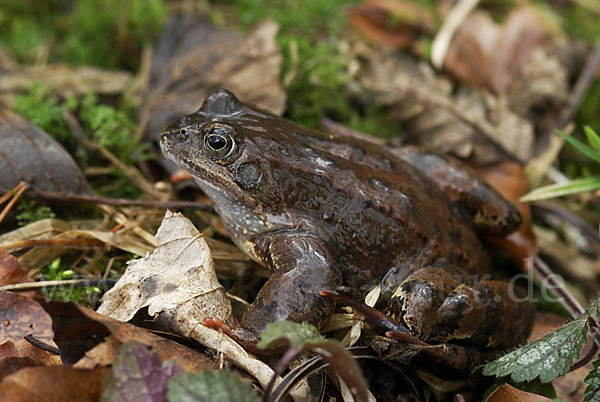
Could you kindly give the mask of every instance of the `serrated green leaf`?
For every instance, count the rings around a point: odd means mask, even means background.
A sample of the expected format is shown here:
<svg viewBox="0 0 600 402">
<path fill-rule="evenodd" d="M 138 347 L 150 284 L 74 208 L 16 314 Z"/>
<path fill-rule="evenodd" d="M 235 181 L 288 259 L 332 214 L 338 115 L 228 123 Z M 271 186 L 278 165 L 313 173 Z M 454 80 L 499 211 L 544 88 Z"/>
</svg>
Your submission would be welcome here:
<svg viewBox="0 0 600 402">
<path fill-rule="evenodd" d="M 292 346 L 299 350 L 307 343 L 313 343 L 326 341 L 324 337 L 320 335 L 316 327 L 307 322 L 300 324 L 285 320 L 284 321 L 276 322 L 268 325 L 268 327 L 262 332 L 260 342 L 256 345 L 260 348 L 264 349 L 273 341 L 284 338 L 290 342 Z"/>
<path fill-rule="evenodd" d="M 584 126 L 584 131 L 591 146 L 597 153 L 600 153 L 600 136 L 589 126 Z"/>
<path fill-rule="evenodd" d="M 598 152 L 593 149 L 577 139 L 559 130 L 556 130 L 558 134 L 560 134 L 563 138 L 584 155 L 593 160 L 600 163 L 600 152 Z"/>
<path fill-rule="evenodd" d="M 584 401 L 591 401 L 596 402 L 600 401 L 600 359 L 597 358 L 592 364 L 593 368 L 587 375 L 584 380 L 585 383 L 588 384 L 584 392 Z"/>
<path fill-rule="evenodd" d="M 545 383 L 565 374 L 573 363 L 574 359 L 580 355 L 583 344 L 587 341 L 589 326 L 586 318 L 572 321 L 553 333 L 513 351 L 485 365 L 483 371 L 485 375 L 498 377 L 510 375 L 512 380 L 516 382 L 531 381 L 538 377 Z"/>
<path fill-rule="evenodd" d="M 167 385 L 167 400 L 171 402 L 197 402 L 201 401 L 220 402 L 228 402 L 232 401 L 247 402 L 260 402 L 260 398 L 257 392 L 247 383 L 242 381 L 237 375 L 225 370 L 213 371 L 206 370 L 198 373 L 188 373 L 176 375 L 170 379 Z"/>
<path fill-rule="evenodd" d="M 573 180 L 566 183 L 562 183 L 545 186 L 535 189 L 519 199 L 521 202 L 525 202 L 548 199 L 571 194 L 592 191 L 596 190 L 600 188 L 600 179 L 592 177 Z"/>
<path fill-rule="evenodd" d="M 596 320 L 598 319 L 599 309 L 600 298 L 595 300 L 586 308 L 585 315 L 590 317 Z"/>
</svg>

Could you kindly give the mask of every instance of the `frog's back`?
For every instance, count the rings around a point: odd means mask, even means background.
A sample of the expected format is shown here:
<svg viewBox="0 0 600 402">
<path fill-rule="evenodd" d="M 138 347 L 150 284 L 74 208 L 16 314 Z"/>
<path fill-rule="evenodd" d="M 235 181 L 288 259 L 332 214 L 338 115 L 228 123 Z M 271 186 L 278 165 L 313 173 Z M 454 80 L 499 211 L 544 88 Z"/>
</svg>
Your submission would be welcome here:
<svg viewBox="0 0 600 402">
<path fill-rule="evenodd" d="M 338 249 L 342 263 L 360 281 L 372 282 L 380 278 L 404 255 L 414 259 L 421 259 L 423 264 L 437 260 L 460 264 L 470 271 L 480 270 L 487 261 L 469 217 L 446 197 L 444 193 L 418 171 L 379 145 L 352 138 L 336 138 L 326 134 L 300 127 L 281 119 L 275 128 L 255 136 L 253 141 L 261 148 L 278 151 L 265 154 L 282 197 L 282 205 L 295 216 L 298 222 L 318 234 Z"/>
</svg>

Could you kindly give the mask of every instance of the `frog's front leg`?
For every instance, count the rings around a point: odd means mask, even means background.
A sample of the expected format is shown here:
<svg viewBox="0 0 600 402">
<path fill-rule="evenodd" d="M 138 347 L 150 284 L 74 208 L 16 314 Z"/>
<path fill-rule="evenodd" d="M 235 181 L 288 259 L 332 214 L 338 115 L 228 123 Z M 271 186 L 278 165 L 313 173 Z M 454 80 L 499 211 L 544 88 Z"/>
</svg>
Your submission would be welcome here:
<svg viewBox="0 0 600 402">
<path fill-rule="evenodd" d="M 479 280 L 460 268 L 445 264 L 426 267 L 415 272 L 405 279 L 394 293 L 390 302 L 390 311 L 394 317 L 406 325 L 414 335 L 426 341 L 459 343 L 472 346 L 491 347 L 511 347 L 525 341 L 530 331 L 532 323 L 532 311 L 528 302 L 524 300 L 522 292 L 517 288 L 510 287 L 506 282 L 487 280 Z"/>
<path fill-rule="evenodd" d="M 486 183 L 482 176 L 469 167 L 457 160 L 448 156 L 426 152 L 416 147 L 408 146 L 404 147 L 391 149 L 392 153 L 406 162 L 426 176 L 444 191 L 450 200 L 460 205 L 472 214 L 474 224 L 481 230 L 494 234 L 507 234 L 517 229 L 521 223 L 521 218 L 520 214 L 514 205 L 506 200 Z"/>
<path fill-rule="evenodd" d="M 342 285 L 342 276 L 331 253 L 324 241 L 313 235 L 282 232 L 273 234 L 266 234 L 253 241 L 255 253 L 259 259 L 275 270 L 243 316 L 239 325 L 225 331 L 247 349 L 256 352 L 255 346 L 259 339 L 261 332 L 271 323 L 283 320 L 298 322 L 308 321 L 321 330 L 327 322 L 334 310 L 334 303 L 331 299 L 318 295 L 321 289 L 334 289 Z"/>
</svg>

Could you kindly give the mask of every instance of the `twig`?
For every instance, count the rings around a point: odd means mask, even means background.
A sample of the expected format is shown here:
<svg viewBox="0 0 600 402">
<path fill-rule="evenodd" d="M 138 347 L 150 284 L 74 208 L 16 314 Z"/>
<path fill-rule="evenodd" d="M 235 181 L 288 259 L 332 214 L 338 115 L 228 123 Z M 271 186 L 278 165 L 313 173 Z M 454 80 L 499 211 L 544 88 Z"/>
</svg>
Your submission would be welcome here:
<svg viewBox="0 0 600 402">
<path fill-rule="evenodd" d="M 15 188 L 15 189 L 19 189 L 13 195 L 12 199 L 11 199 L 0 214 L 0 223 L 3 220 L 14 205 L 25 191 L 27 189 L 27 185 L 22 182 Z M 13 189 L 13 190 L 11 192 L 15 190 Z"/>
<path fill-rule="evenodd" d="M 1 244 L 2 247 L 8 249 L 14 249 L 27 247 L 44 246 L 62 246 L 85 247 L 101 247 L 105 245 L 105 243 L 101 241 L 92 239 L 61 238 L 60 238 L 56 238 L 52 239 L 29 239 L 25 240 L 9 241 Z"/>
<path fill-rule="evenodd" d="M 600 65 L 600 38 L 599 38 L 595 47 L 592 55 L 588 60 L 584 68 L 579 76 L 575 85 L 569 97 L 569 102 L 567 106 L 561 114 L 556 124 L 556 128 L 563 129 L 571 122 L 583 99 L 595 77 L 597 71 Z"/>
<path fill-rule="evenodd" d="M 72 280 L 45 281 L 22 283 L 6 285 L 0 286 L 0 290 L 5 291 L 17 291 L 15 292 L 34 290 L 52 287 L 98 287 L 107 290 L 113 287 L 116 282 L 115 280 L 99 279 L 70 279 Z"/>
<path fill-rule="evenodd" d="M 23 338 L 26 340 L 32 345 L 37 348 L 45 351 L 55 355 L 59 355 L 60 353 L 59 349 L 51 345 L 47 344 L 36 338 L 31 334 L 28 335 Z"/>
<path fill-rule="evenodd" d="M 35 190 L 30 193 L 32 197 L 40 198 L 50 200 L 56 200 L 68 202 L 85 202 L 118 206 L 134 206 L 163 209 L 165 208 L 178 209 L 188 208 L 197 209 L 208 212 L 215 212 L 212 206 L 204 203 L 189 201 L 172 201 L 150 200 L 134 200 L 114 198 L 104 197 L 96 195 L 84 194 L 66 194 L 64 193 Z"/>
</svg>

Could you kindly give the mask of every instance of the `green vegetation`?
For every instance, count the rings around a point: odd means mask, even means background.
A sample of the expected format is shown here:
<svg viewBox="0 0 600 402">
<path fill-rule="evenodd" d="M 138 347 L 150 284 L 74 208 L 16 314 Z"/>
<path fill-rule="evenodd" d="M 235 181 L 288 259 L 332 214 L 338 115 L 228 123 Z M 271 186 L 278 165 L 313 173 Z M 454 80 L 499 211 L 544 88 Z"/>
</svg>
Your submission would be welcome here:
<svg viewBox="0 0 600 402">
<path fill-rule="evenodd" d="M 151 44 L 157 37 L 168 13 L 165 3 L 161 0 L 100 0 L 70 1 L 50 0 L 45 1 L 29 0 L 3 0 L 0 6 L 0 42 L 6 45 L 19 61 L 31 63 L 47 50 L 51 61 L 81 65 L 93 65 L 110 69 L 123 68 L 134 70 L 138 68 L 140 50 L 146 44 Z"/>
<path fill-rule="evenodd" d="M 343 31 L 347 25 L 347 8 L 360 2 L 356 0 L 335 0 L 331 1 L 307 0 L 300 2 L 288 0 L 283 1 L 269 0 L 234 0 L 238 17 L 243 27 L 248 28 L 260 20 L 266 18 L 271 18 L 280 24 L 281 30 L 278 36 L 278 41 L 282 48 L 284 58 L 282 76 L 284 82 L 288 84 L 286 89 L 288 97 L 287 116 L 299 123 L 313 127 L 319 127 L 319 120 L 325 116 L 355 129 L 382 137 L 389 137 L 400 132 L 399 125 L 386 117 L 380 105 L 373 105 L 353 91 L 351 84 L 352 77 L 349 70 L 351 60 L 343 40 Z"/>
<path fill-rule="evenodd" d="M 41 205 L 37 205 L 35 201 L 22 199 L 17 206 L 17 210 L 18 214 L 16 216 L 19 226 L 24 226 L 32 222 L 44 219 L 50 218 L 54 218 L 56 215 L 49 206 Z"/>
<path fill-rule="evenodd" d="M 61 287 L 57 286 L 43 289 L 44 295 L 56 300 L 71 301 L 86 306 L 91 306 L 91 296 L 101 292 L 99 288 L 95 287 Z M 61 259 L 57 258 L 50 263 L 42 272 L 43 276 L 40 280 L 45 281 L 58 281 L 70 279 L 73 279 L 74 271 L 65 267 L 61 263 Z"/>
</svg>

